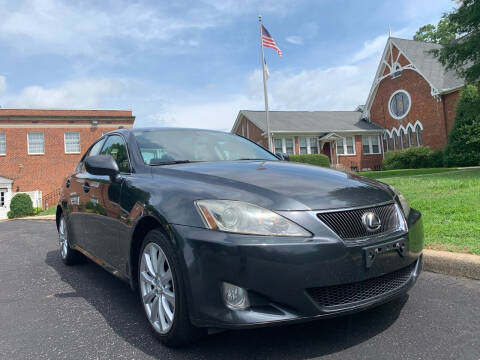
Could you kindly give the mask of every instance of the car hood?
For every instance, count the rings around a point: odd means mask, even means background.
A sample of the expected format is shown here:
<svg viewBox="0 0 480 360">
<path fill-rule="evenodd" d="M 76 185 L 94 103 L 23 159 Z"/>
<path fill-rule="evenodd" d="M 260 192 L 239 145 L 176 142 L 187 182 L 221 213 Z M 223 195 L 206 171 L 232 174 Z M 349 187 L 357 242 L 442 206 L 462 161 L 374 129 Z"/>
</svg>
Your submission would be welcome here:
<svg viewBox="0 0 480 360">
<path fill-rule="evenodd" d="M 195 199 L 207 198 L 240 200 L 252 203 L 274 210 L 319 210 L 366 206 L 393 200 L 391 193 L 381 183 L 354 175 L 317 166 L 279 161 L 250 161 L 217 162 L 204 162 L 152 167 L 152 173 L 164 176 L 167 184 L 176 179 L 178 195 L 188 193 Z"/>
</svg>

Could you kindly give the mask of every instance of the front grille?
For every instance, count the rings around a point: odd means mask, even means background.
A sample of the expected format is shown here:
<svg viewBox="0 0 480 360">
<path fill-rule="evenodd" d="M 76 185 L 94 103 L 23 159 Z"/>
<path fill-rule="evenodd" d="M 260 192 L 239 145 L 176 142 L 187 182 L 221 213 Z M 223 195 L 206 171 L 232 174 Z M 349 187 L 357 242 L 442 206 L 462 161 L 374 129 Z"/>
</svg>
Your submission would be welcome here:
<svg viewBox="0 0 480 360">
<path fill-rule="evenodd" d="M 388 204 L 367 208 L 320 213 L 317 214 L 318 218 L 322 221 L 340 236 L 343 240 L 352 240 L 379 234 L 389 232 L 399 228 L 399 218 L 395 204 Z M 362 215 L 368 212 L 373 212 L 380 218 L 381 226 L 378 230 L 371 232 L 367 231 L 362 222 Z"/>
<path fill-rule="evenodd" d="M 329 307 L 343 305 L 351 305 L 355 303 L 368 300 L 378 296 L 383 295 L 396 290 L 400 288 L 408 282 L 415 268 L 416 262 L 404 268 L 382 276 L 355 283 L 325 287 L 319 287 L 307 289 L 307 292 L 316 303 L 321 307 Z"/>
</svg>

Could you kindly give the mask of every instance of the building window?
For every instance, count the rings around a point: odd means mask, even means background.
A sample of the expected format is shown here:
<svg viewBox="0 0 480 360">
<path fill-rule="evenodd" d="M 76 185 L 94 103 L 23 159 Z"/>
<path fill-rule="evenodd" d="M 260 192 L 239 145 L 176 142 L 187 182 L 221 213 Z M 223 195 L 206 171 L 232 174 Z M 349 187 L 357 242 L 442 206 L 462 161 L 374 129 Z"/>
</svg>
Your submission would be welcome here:
<svg viewBox="0 0 480 360">
<path fill-rule="evenodd" d="M 64 134 L 65 152 L 65 153 L 70 154 L 78 154 L 81 152 L 80 145 L 80 133 L 78 132 L 67 132 Z"/>
<path fill-rule="evenodd" d="M 363 153 L 366 154 L 380 154 L 379 139 L 379 137 L 375 135 L 368 135 L 366 136 L 362 136 L 362 143 Z"/>
<path fill-rule="evenodd" d="M 396 150 L 398 148 L 397 139 L 397 135 L 394 133 L 392 133 L 393 145 L 393 150 Z"/>
<path fill-rule="evenodd" d="M 337 145 L 336 147 L 338 156 L 339 155 L 355 155 L 355 149 L 354 145 L 355 141 L 353 136 L 349 136 L 351 137 L 345 137 L 341 139 L 338 139 L 336 143 Z"/>
<path fill-rule="evenodd" d="M 406 148 L 405 141 L 405 134 L 402 128 L 400 131 L 400 138 L 401 148 L 404 149 Z"/>
<path fill-rule="evenodd" d="M 400 76 L 401 74 L 401 65 L 397 63 L 395 63 L 393 67 L 394 71 L 392 77 L 392 79 Z"/>
<path fill-rule="evenodd" d="M 277 153 L 281 152 L 286 153 L 290 155 L 294 155 L 294 142 L 293 138 L 289 137 L 285 138 L 274 138 L 274 144 L 275 152 Z"/>
<path fill-rule="evenodd" d="M 391 116 L 396 119 L 401 119 L 407 115 L 410 109 L 411 101 L 410 95 L 406 91 L 402 90 L 397 90 L 390 97 L 388 109 Z"/>
<path fill-rule="evenodd" d="M 28 142 L 28 154 L 44 154 L 44 133 L 40 132 L 30 132 L 27 134 Z"/>
<path fill-rule="evenodd" d="M 390 138 L 388 134 L 385 134 L 384 136 L 385 150 L 388 151 L 390 150 Z"/>
<path fill-rule="evenodd" d="M 318 152 L 318 142 L 317 138 L 313 137 L 299 137 L 299 146 L 300 154 L 317 154 Z"/>
<path fill-rule="evenodd" d="M 6 155 L 6 134 L 4 133 L 0 133 L 0 155 Z"/>
<path fill-rule="evenodd" d="M 417 123 L 416 128 L 416 132 L 417 146 L 423 146 L 422 131 L 419 125 Z"/>
<path fill-rule="evenodd" d="M 285 143 L 286 153 L 290 155 L 293 155 L 294 153 L 294 143 L 293 138 L 285 138 Z"/>
<path fill-rule="evenodd" d="M 310 153 L 313 154 L 318 154 L 318 139 L 314 137 L 308 139 L 309 141 Z"/>
<path fill-rule="evenodd" d="M 411 147 L 413 146 L 413 133 L 411 128 L 409 127 L 407 131 L 408 142 L 408 146 Z"/>
<path fill-rule="evenodd" d="M 306 154 L 308 153 L 307 138 L 303 137 L 299 137 L 299 144 L 300 154 Z"/>
</svg>

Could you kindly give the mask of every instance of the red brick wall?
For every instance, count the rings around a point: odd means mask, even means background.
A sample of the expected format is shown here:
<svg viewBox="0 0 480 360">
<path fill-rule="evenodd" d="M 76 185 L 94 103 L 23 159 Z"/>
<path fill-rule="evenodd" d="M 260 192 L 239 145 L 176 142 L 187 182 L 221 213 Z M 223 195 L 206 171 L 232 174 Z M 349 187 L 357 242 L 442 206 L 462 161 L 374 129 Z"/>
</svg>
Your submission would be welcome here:
<svg viewBox="0 0 480 360">
<path fill-rule="evenodd" d="M 263 131 L 250 121 L 246 117 L 242 116 L 238 124 L 235 134 L 246 137 L 247 137 L 247 123 L 248 125 L 248 138 L 253 141 L 260 144 L 265 148 L 268 148 L 267 140 L 266 137 L 262 136 Z M 242 135 L 242 126 L 244 129 L 244 134 Z"/>
<path fill-rule="evenodd" d="M 109 124 L 105 121 L 99 120 L 98 127 L 91 127 L 91 121 L 84 120 L 80 121 L 66 120 L 34 120 L 35 122 L 10 118 L 0 120 L 0 132 L 6 133 L 6 155 L 0 155 L 0 175 L 14 180 L 12 188 L 13 192 L 41 190 L 43 197 L 61 186 L 65 177 L 73 171 L 81 157 L 94 140 L 100 137 L 102 133 L 117 129 L 120 126 L 129 127 L 133 126 L 133 119 L 120 122 L 116 121 Z M 28 132 L 44 132 L 44 155 L 28 155 L 27 134 Z M 65 132 L 80 132 L 80 154 L 65 154 L 64 136 Z"/>
<path fill-rule="evenodd" d="M 447 126 L 447 134 L 449 133 L 453 125 L 454 121 L 456 105 L 459 97 L 460 91 L 456 91 L 442 96 L 442 99 L 444 108 L 445 118 Z"/>
<path fill-rule="evenodd" d="M 446 143 L 446 132 L 445 121 L 443 115 L 443 102 L 440 102 L 430 95 L 430 87 L 423 77 L 413 70 L 403 70 L 401 76 L 393 79 L 389 77 L 385 79 L 379 84 L 376 95 L 370 110 L 371 121 L 378 124 L 387 129 L 398 128 L 402 125 L 406 128 L 409 122 L 413 125 L 418 120 L 422 123 L 424 130 L 422 134 L 424 145 L 427 145 L 435 149 L 444 147 Z M 394 91 L 402 89 L 409 93 L 411 98 L 411 105 L 409 113 L 402 119 L 398 120 L 391 117 L 388 109 L 390 97 Z"/>
<path fill-rule="evenodd" d="M 381 166 L 383 155 L 381 154 L 363 154 L 362 143 L 362 135 L 355 135 L 355 155 L 338 155 L 338 163 L 344 166 L 348 169 L 355 167 L 360 171 L 365 168 L 375 169 L 377 167 Z M 336 158 L 336 147 L 333 147 L 333 161 L 335 164 Z"/>
</svg>

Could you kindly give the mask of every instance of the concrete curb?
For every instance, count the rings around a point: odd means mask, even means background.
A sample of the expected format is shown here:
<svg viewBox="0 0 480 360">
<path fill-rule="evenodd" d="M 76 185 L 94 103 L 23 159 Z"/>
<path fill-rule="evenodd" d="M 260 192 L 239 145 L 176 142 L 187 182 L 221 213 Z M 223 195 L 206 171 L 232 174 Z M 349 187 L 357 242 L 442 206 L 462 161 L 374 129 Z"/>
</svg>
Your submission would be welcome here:
<svg viewBox="0 0 480 360">
<path fill-rule="evenodd" d="M 20 218 L 10 219 L 13 220 L 47 220 L 52 221 L 56 220 L 56 216 L 54 215 L 45 215 L 41 216 L 29 216 Z"/>
<path fill-rule="evenodd" d="M 423 252 L 424 256 L 424 270 L 449 275 L 466 277 L 480 280 L 480 256 L 468 254 L 450 252 L 425 249 Z"/>
</svg>

